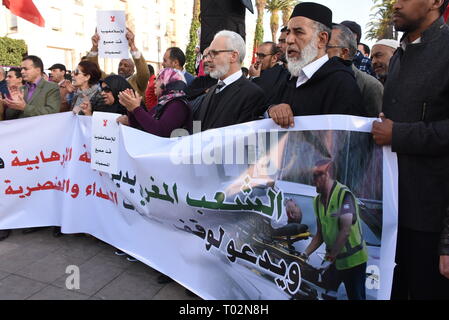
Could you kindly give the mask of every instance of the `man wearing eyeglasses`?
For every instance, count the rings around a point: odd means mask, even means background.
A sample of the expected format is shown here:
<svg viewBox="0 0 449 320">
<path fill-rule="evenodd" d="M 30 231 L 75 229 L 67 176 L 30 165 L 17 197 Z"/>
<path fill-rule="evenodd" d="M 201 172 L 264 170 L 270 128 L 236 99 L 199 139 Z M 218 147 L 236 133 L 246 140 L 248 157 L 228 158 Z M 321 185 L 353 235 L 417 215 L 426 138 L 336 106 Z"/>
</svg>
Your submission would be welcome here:
<svg viewBox="0 0 449 320">
<path fill-rule="evenodd" d="M 257 59 L 255 63 L 250 68 L 250 76 L 252 76 L 252 81 L 262 89 L 264 93 L 268 104 L 275 103 L 275 98 L 280 90 L 282 90 L 284 83 L 288 76 L 288 73 L 284 66 L 279 64 L 280 58 L 282 53 L 278 46 L 273 42 L 263 42 L 258 48 L 256 53 Z M 261 117 L 265 111 L 262 105 L 261 108 L 256 114 Z"/>
<path fill-rule="evenodd" d="M 285 82 L 284 88 L 276 98 L 276 102 L 268 108 L 268 114 L 274 122 L 284 128 L 294 127 L 294 116 L 333 114 L 364 115 L 365 113 L 361 105 L 361 94 L 356 82 L 350 63 L 336 57 L 329 59 L 326 52 L 332 28 L 332 10 L 320 4 L 309 2 L 302 2 L 295 7 L 288 23 L 287 36 L 287 53 L 288 69 L 292 77 Z"/>
<path fill-rule="evenodd" d="M 354 64 L 352 63 L 352 69 L 355 75 L 356 81 L 362 95 L 362 104 L 368 117 L 377 117 L 381 111 L 383 94 L 383 85 L 374 77 L 356 68 Z M 353 61 L 355 55 L 357 51 L 357 43 L 352 31 L 346 26 L 337 24 L 333 26 L 331 39 L 327 47 L 327 52 L 330 58 L 335 56 L 347 61 Z"/>
<path fill-rule="evenodd" d="M 231 31 L 224 30 L 216 34 L 209 48 L 209 52 L 205 57 L 209 67 L 210 76 L 218 81 L 216 85 L 210 88 L 193 119 L 201 121 L 201 129 L 203 130 L 228 126 L 254 120 L 255 115 L 255 110 L 265 103 L 265 99 L 263 91 L 256 85 L 244 77 L 241 69 L 241 65 L 244 59 L 246 51 L 245 43 L 242 37 L 238 34 Z"/>
<path fill-rule="evenodd" d="M 274 42 L 263 42 L 258 48 L 256 54 L 256 62 L 252 65 L 251 65 L 249 69 L 249 73 L 250 77 L 260 77 L 262 72 L 273 67 L 278 63 L 280 55 L 280 51 Z"/>
</svg>

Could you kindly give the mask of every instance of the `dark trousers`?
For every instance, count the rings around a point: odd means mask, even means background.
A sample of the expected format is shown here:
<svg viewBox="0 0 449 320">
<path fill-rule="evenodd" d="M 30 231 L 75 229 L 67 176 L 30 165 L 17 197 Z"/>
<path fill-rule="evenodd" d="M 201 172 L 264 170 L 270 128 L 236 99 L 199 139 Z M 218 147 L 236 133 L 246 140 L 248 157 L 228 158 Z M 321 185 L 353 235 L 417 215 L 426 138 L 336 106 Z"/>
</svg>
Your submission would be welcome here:
<svg viewBox="0 0 449 320">
<path fill-rule="evenodd" d="M 323 276 L 323 280 L 328 283 L 328 289 L 330 290 L 337 291 L 340 284 L 343 282 L 349 300 L 366 300 L 366 293 L 365 289 L 366 277 L 366 268 L 367 264 L 365 263 L 359 265 L 349 269 L 343 270 L 337 270 L 334 264 L 330 266 L 330 267 Z"/>
<path fill-rule="evenodd" d="M 440 233 L 414 231 L 406 228 L 399 228 L 398 233 L 396 256 L 396 267 L 394 273 L 392 293 L 391 300 L 449 300 L 449 280 L 441 275 L 439 271 L 439 260 L 438 247 L 440 239 Z"/>
</svg>

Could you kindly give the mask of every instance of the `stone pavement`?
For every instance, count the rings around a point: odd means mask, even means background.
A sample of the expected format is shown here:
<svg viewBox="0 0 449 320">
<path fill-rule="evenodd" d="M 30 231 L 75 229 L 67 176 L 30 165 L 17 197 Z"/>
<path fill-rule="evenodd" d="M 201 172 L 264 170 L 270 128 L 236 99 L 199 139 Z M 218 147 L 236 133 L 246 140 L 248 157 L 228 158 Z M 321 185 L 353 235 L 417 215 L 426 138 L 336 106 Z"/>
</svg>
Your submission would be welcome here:
<svg viewBox="0 0 449 320">
<path fill-rule="evenodd" d="M 187 295 L 184 288 L 175 282 L 163 285 L 157 283 L 158 272 L 141 262 L 128 262 L 124 256 L 117 256 L 113 247 L 91 236 L 66 234 L 58 238 L 53 237 L 51 228 L 46 228 L 30 234 L 22 234 L 22 229 L 13 230 L 9 238 L 0 242 L 0 299 L 29 300 L 129 300 L 196 300 L 200 298 Z M 80 273 L 80 289 L 71 290 L 66 289 L 66 279 L 71 275 L 66 273 L 66 268 L 70 265 L 75 265 L 79 267 Z"/>
</svg>

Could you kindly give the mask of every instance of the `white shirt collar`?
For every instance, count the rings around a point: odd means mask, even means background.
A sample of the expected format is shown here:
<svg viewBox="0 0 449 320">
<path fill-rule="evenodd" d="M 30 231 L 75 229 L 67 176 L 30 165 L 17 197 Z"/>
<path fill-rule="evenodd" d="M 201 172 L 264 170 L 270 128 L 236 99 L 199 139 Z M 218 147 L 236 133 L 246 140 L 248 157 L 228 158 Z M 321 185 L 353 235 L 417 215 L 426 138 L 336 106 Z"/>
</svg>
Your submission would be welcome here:
<svg viewBox="0 0 449 320">
<path fill-rule="evenodd" d="M 312 62 L 303 68 L 297 80 L 296 87 L 298 87 L 303 84 L 307 82 L 325 63 L 330 59 L 326 53 L 325 55 L 318 59 Z"/>
<path fill-rule="evenodd" d="M 421 43 L 421 37 L 420 37 L 414 41 L 410 43 L 407 38 L 403 38 L 405 39 L 400 43 L 402 44 L 400 44 L 403 50 L 405 51 L 407 46 L 410 44 L 417 44 Z"/>
<path fill-rule="evenodd" d="M 221 90 L 222 90 L 227 86 L 231 84 L 241 78 L 243 74 L 241 70 L 238 70 L 237 72 L 229 76 L 223 80 L 221 81 L 223 81 L 225 85 Z"/>
</svg>

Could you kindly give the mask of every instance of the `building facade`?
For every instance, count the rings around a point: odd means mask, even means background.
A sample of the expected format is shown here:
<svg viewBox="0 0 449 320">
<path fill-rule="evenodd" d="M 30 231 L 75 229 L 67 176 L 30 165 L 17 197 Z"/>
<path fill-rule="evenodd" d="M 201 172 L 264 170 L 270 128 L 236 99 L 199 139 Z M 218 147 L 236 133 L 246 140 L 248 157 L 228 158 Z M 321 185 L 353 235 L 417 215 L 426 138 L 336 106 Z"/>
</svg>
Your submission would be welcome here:
<svg viewBox="0 0 449 320">
<path fill-rule="evenodd" d="M 127 18 L 127 25 L 135 34 L 136 45 L 143 54 L 148 63 L 152 63 L 156 70 L 160 68 L 164 52 L 168 47 L 177 46 L 184 50 L 187 46 L 189 39 L 189 32 L 192 16 L 193 0 L 63 0 L 33 0 L 45 20 L 46 24 L 45 28 L 39 27 L 21 18 L 14 16 L 5 7 L 1 6 L 0 11 L 0 36 L 5 36 L 15 39 L 24 39 L 28 47 L 28 53 L 40 56 L 43 60 L 45 69 L 55 63 L 64 63 L 69 70 L 73 70 L 81 59 L 91 48 L 91 39 L 96 29 L 96 10 L 124 10 Z M 100 65 L 106 73 L 117 72 L 119 60 L 113 59 L 100 59 Z"/>
</svg>

